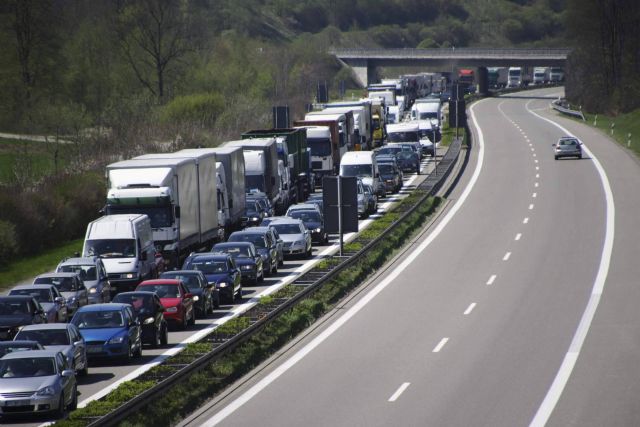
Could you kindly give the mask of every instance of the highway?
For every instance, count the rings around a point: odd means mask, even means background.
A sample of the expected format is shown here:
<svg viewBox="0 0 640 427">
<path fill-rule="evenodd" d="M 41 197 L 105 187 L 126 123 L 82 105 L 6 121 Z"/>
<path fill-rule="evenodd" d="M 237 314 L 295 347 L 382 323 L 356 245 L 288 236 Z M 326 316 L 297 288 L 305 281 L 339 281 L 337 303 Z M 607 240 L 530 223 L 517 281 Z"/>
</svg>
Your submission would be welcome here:
<svg viewBox="0 0 640 427">
<path fill-rule="evenodd" d="M 181 425 L 378 426 L 477 426 L 570 425 L 589 426 L 636 425 L 640 354 L 636 330 L 640 327 L 639 292 L 640 265 L 633 260 L 639 239 L 636 210 L 640 207 L 640 165 L 636 159 L 600 133 L 551 111 L 548 103 L 562 93 L 562 88 L 549 88 L 480 101 L 470 108 L 476 143 L 465 175 L 451 196 L 444 213 L 389 267 L 368 283 L 365 289 L 330 313 L 303 338 L 255 370 L 248 379 L 199 410 Z M 554 160 L 551 144 L 567 133 L 575 134 L 586 144 L 585 159 Z"/>
</svg>

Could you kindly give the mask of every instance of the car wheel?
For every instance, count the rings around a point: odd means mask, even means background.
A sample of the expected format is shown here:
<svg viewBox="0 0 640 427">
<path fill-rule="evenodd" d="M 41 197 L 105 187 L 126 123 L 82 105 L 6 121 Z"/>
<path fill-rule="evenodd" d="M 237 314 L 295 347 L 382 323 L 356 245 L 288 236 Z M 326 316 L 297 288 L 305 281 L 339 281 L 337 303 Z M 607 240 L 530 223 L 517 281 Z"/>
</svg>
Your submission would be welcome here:
<svg viewBox="0 0 640 427">
<path fill-rule="evenodd" d="M 186 315 L 187 314 L 183 315 L 181 325 L 181 329 L 186 329 L 188 325 L 188 320 Z"/>
<path fill-rule="evenodd" d="M 278 263 L 276 262 L 272 269 L 272 274 L 274 274 L 274 275 L 278 273 Z"/>
<path fill-rule="evenodd" d="M 251 285 L 253 286 L 257 286 L 259 281 L 259 278 L 256 273 L 256 277 L 251 281 Z"/>
<path fill-rule="evenodd" d="M 86 359 L 85 362 L 84 368 L 78 371 L 77 372 L 78 376 L 79 376 L 83 377 L 88 375 L 88 362 Z"/>
<path fill-rule="evenodd" d="M 242 296 L 243 294 L 242 290 L 242 286 L 239 286 L 238 290 L 237 291 L 236 295 L 234 295 L 234 301 L 238 301 L 242 300 Z"/>
<path fill-rule="evenodd" d="M 329 240 L 328 238 L 328 234 L 326 232 L 324 236 L 323 242 L 325 245 L 328 244 Z"/>
<path fill-rule="evenodd" d="M 55 412 L 55 416 L 58 418 L 62 418 L 64 416 L 65 412 L 65 402 L 64 391 L 60 392 L 60 397 L 58 406 Z"/>
<path fill-rule="evenodd" d="M 163 329 L 161 325 L 160 328 L 156 328 L 154 339 L 152 346 L 154 348 L 158 348 L 161 344 Z"/>
<path fill-rule="evenodd" d="M 78 401 L 77 398 L 77 386 L 74 386 L 73 390 L 72 391 L 72 398 L 71 403 L 70 403 L 68 408 L 71 410 L 73 410 L 77 409 L 77 405 Z"/>
<path fill-rule="evenodd" d="M 556 161 L 557 160 L 560 158 L 558 156 L 554 156 Z"/>
<path fill-rule="evenodd" d="M 192 314 L 188 324 L 190 325 L 194 325 L 196 321 L 196 311 L 194 308 L 192 311 Z"/>
<path fill-rule="evenodd" d="M 129 344 L 128 350 L 126 355 L 122 357 L 125 364 L 128 364 L 132 357 L 133 353 L 133 351 L 131 345 Z"/>
<path fill-rule="evenodd" d="M 279 260 L 278 265 L 280 267 L 282 267 L 284 264 L 284 256 L 281 256 L 283 257 Z"/>
<path fill-rule="evenodd" d="M 142 357 L 142 342 L 140 341 L 137 347 L 137 348 L 133 354 L 133 357 L 137 359 L 138 358 Z"/>
<path fill-rule="evenodd" d="M 161 345 L 167 345 L 168 343 L 168 329 L 166 325 L 164 325 L 162 329 L 163 331 L 163 332 L 161 336 Z"/>
<path fill-rule="evenodd" d="M 220 295 L 218 292 L 218 298 L 213 302 L 213 306 L 215 309 L 219 309 L 220 307 Z"/>
<path fill-rule="evenodd" d="M 263 270 L 260 276 L 259 281 L 260 283 L 264 282 L 264 270 Z"/>
</svg>

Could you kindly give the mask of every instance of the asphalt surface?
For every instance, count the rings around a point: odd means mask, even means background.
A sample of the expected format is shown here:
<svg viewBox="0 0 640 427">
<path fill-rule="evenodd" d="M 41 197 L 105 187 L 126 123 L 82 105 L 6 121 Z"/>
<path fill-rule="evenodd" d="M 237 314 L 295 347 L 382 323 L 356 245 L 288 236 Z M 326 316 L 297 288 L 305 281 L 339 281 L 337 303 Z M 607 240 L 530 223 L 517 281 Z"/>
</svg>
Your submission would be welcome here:
<svg viewBox="0 0 640 427">
<path fill-rule="evenodd" d="M 225 395 L 213 400 L 187 419 L 182 425 L 377 426 L 475 426 L 566 425 L 586 426 L 637 425 L 640 353 L 637 336 L 640 314 L 637 305 L 640 289 L 636 283 L 640 268 L 634 257 L 639 239 L 636 212 L 640 205 L 640 166 L 634 158 L 603 135 L 582 124 L 560 117 L 548 105 L 563 89 L 552 88 L 481 101 L 471 108 L 477 120 L 476 139 L 468 169 L 440 218 L 386 270 L 355 297 L 341 305 L 288 350 L 269 360 Z M 551 144 L 568 131 L 580 137 L 594 157 L 554 161 Z M 562 130 L 540 117 L 548 117 L 566 127 Z M 605 181 L 597 169 L 598 159 L 605 173 Z M 611 203 L 607 204 L 607 187 L 611 187 Z M 612 243 L 610 258 L 606 242 Z"/>
<path fill-rule="evenodd" d="M 223 305 L 209 317 L 197 319 L 196 324 L 183 331 L 174 328 L 169 331 L 169 345 L 156 349 L 144 346 L 142 357 L 126 365 L 115 363 L 95 361 L 90 362 L 89 375 L 85 377 L 78 377 L 79 406 L 83 407 L 91 401 L 102 397 L 125 381 L 137 377 L 169 356 L 178 353 L 186 344 L 196 341 L 207 334 L 213 329 L 246 310 L 257 302 L 261 296 L 274 292 L 293 280 L 301 272 L 309 269 L 326 255 L 336 252 L 338 248 L 338 236 L 330 236 L 329 245 L 313 245 L 313 256 L 311 260 L 299 259 L 285 259 L 284 266 L 279 268 L 276 275 L 266 277 L 264 283 L 259 286 L 251 287 L 243 286 L 243 297 L 241 302 L 233 305 Z M 394 202 L 406 196 L 433 168 L 433 161 L 428 157 L 422 160 L 422 175 L 405 173 L 403 189 L 397 194 L 390 195 L 379 200 L 379 212 L 359 221 L 360 230 L 377 218 Z M 54 419 L 29 416 L 16 416 L 1 420 L 6 425 L 36 426 Z M 344 235 L 345 243 L 353 237 L 352 233 Z M 441 156 L 445 149 L 440 147 L 437 155 Z"/>
</svg>

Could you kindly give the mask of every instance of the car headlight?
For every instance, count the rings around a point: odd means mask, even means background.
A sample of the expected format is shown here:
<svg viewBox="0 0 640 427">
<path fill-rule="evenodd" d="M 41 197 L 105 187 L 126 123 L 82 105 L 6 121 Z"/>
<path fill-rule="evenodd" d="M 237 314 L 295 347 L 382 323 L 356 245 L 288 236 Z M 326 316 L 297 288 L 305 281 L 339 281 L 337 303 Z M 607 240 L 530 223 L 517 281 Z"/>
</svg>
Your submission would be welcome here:
<svg viewBox="0 0 640 427">
<path fill-rule="evenodd" d="M 194 294 L 193 299 L 194 302 L 199 300 L 199 296 L 195 295 Z"/>
<path fill-rule="evenodd" d="M 155 319 L 153 317 L 149 317 L 144 320 L 143 324 L 148 325 L 154 323 Z"/>
<path fill-rule="evenodd" d="M 253 266 L 251 265 L 242 265 L 241 268 L 241 270 L 246 270 L 248 271 L 253 269 Z"/>
<path fill-rule="evenodd" d="M 166 312 L 171 313 L 175 313 L 179 310 L 178 309 L 175 305 L 174 307 L 170 307 L 165 310 Z"/>
<path fill-rule="evenodd" d="M 229 285 L 225 282 L 219 282 L 218 285 L 218 287 L 223 288 L 227 287 Z"/>
<path fill-rule="evenodd" d="M 123 336 L 115 336 L 117 337 L 112 337 L 108 342 L 108 344 L 120 344 L 124 342 L 125 337 Z"/>
<path fill-rule="evenodd" d="M 56 393 L 54 388 L 50 386 L 47 386 L 39 390 L 35 393 L 38 396 L 51 396 L 56 394 Z"/>
<path fill-rule="evenodd" d="M 314 231 L 318 233 L 322 232 L 321 231 L 321 228 L 316 228 Z"/>
<path fill-rule="evenodd" d="M 67 299 L 67 303 L 70 304 L 72 304 L 76 302 L 76 297 L 71 297 Z"/>
<path fill-rule="evenodd" d="M 97 293 L 97 288 L 94 287 L 89 289 L 89 294 L 93 294 Z"/>
<path fill-rule="evenodd" d="M 128 273 L 123 275 L 124 277 L 124 278 L 128 279 L 132 279 L 134 278 L 134 274 L 132 273 Z"/>
<path fill-rule="evenodd" d="M 251 220 L 254 221 L 258 221 L 259 218 L 257 217 L 252 217 Z"/>
</svg>

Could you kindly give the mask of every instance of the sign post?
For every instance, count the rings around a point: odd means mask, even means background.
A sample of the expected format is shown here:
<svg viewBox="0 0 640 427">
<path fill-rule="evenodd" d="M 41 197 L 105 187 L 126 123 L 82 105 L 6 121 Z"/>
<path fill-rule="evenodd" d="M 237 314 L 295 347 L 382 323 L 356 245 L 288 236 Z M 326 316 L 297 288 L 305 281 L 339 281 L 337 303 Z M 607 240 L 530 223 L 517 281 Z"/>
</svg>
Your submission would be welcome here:
<svg viewBox="0 0 640 427">
<path fill-rule="evenodd" d="M 340 255 L 343 256 L 343 236 L 345 232 L 358 232 L 357 185 L 357 177 L 325 176 L 322 182 L 323 188 L 323 205 L 325 225 L 325 229 L 327 233 L 339 233 Z"/>
</svg>

